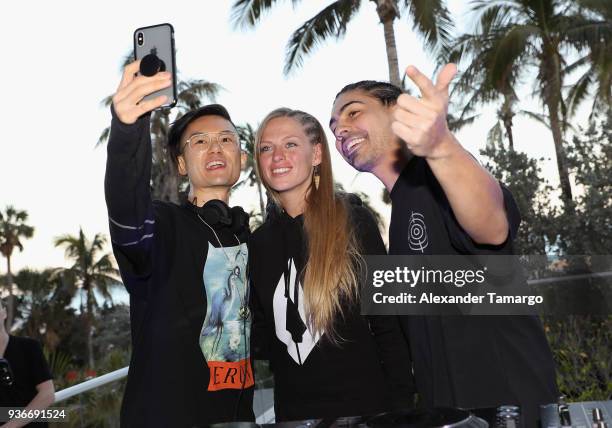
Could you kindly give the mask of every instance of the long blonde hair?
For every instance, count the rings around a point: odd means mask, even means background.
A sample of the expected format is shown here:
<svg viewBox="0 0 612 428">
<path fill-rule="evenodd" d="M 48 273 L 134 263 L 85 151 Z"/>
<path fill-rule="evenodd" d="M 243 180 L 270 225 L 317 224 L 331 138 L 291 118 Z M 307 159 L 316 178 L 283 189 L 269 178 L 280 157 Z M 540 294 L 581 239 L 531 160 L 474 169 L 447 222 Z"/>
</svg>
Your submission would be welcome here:
<svg viewBox="0 0 612 428">
<path fill-rule="evenodd" d="M 259 148 L 264 130 L 271 120 L 283 117 L 291 118 L 301 125 L 311 144 L 321 146 L 321 163 L 318 167 L 320 179 L 317 189 L 312 182 L 307 190 L 304 217 L 304 227 L 308 250 L 304 271 L 302 272 L 306 319 L 307 324 L 313 333 L 325 333 L 332 342 L 337 343 L 339 338 L 334 325 L 336 315 L 344 316 L 345 304 L 354 304 L 359 293 L 358 270 L 362 263 L 360 252 L 354 231 L 349 221 L 348 203 L 346 199 L 335 193 L 329 147 L 323 128 L 317 119 L 305 112 L 286 108 L 279 108 L 268 114 L 261 123 L 256 134 L 255 144 L 256 172 L 271 198 L 278 207 L 282 208 L 278 193 L 270 187 L 261 174 Z"/>
</svg>

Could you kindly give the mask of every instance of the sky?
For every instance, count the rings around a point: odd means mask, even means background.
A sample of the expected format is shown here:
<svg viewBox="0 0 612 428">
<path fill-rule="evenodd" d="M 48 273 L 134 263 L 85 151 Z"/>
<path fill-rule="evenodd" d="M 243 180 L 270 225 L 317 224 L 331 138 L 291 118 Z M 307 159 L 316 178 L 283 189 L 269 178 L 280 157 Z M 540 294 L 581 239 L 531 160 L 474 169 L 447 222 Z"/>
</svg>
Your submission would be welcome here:
<svg viewBox="0 0 612 428">
<path fill-rule="evenodd" d="M 374 2 L 364 1 L 361 11 L 349 26 L 343 39 L 324 43 L 304 60 L 304 66 L 288 77 L 283 76 L 285 46 L 292 32 L 331 1 L 304 1 L 294 9 L 289 2 L 282 2 L 253 29 L 234 29 L 230 23 L 230 1 L 208 0 L 197 2 L 138 1 L 62 2 L 2 2 L 0 6 L 0 38 L 3 42 L 3 65 L 0 69 L 4 101 L 0 142 L 0 210 L 9 204 L 29 213 L 29 224 L 35 227 L 34 238 L 24 241 L 24 252 L 16 252 L 12 259 L 13 272 L 25 267 L 40 269 L 70 265 L 61 249 L 53 247 L 53 238 L 63 234 L 77 234 L 80 226 L 90 238 L 97 233 L 108 235 L 108 223 L 103 190 L 106 153 L 104 147 L 94 148 L 100 133 L 110 122 L 110 112 L 100 102 L 115 91 L 121 76 L 121 62 L 132 48 L 132 33 L 139 27 L 167 22 L 174 26 L 177 52 L 177 65 L 182 79 L 202 79 L 221 84 L 224 89 L 215 100 L 226 106 L 237 124 L 251 123 L 254 127 L 271 110 L 283 106 L 301 109 L 314 114 L 326 128 L 335 94 L 348 83 L 366 79 L 388 80 L 388 73 L 382 26 L 377 19 Z M 543 174 L 553 185 L 557 182 L 552 137 L 546 128 L 528 119 L 516 118 L 515 147 L 533 157 L 550 159 L 542 162 Z M 423 50 L 421 41 L 412 32 L 408 18 L 403 18 L 395 24 L 400 70 L 412 63 L 431 77 L 436 65 Z M 370 195 L 375 207 L 387 218 L 391 210 L 380 201 L 382 185 L 370 174 L 358 174 L 333 151 L 334 175 L 350 191 L 362 190 Z M 485 146 L 487 130 L 495 123 L 495 108 L 486 108 L 477 122 L 457 133 L 458 140 L 475 155 Z M 453 0 L 449 5 L 459 28 L 468 28 L 467 1 Z M 234 193 L 230 203 L 250 206 L 256 202 L 248 189 Z M 539 105 L 523 94 L 527 109 L 538 110 Z M 5 273 L 7 265 L 1 260 L 0 274 Z M 334 141 L 328 129 L 328 140 Z"/>
</svg>

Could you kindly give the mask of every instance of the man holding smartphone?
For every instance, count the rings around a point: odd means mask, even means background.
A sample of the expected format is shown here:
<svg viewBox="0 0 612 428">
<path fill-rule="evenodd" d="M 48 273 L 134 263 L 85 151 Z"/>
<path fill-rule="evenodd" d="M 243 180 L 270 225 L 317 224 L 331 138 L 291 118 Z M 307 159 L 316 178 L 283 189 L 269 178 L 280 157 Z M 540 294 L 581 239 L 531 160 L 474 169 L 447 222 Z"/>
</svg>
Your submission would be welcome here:
<svg viewBox="0 0 612 428">
<path fill-rule="evenodd" d="M 443 255 L 512 254 L 512 243 L 520 222 L 520 215 L 510 192 L 501 185 L 460 144 L 447 127 L 448 87 L 456 72 L 454 64 L 448 64 L 441 71 L 435 84 L 414 67 L 408 67 L 407 74 L 418 86 L 422 96 L 418 98 L 405 94 L 398 88 L 386 82 L 364 81 L 345 86 L 337 95 L 333 106 L 330 127 L 336 138 L 336 147 L 345 160 L 357 170 L 373 173 L 386 187 L 391 196 L 392 210 L 389 234 L 389 255 Z M 555 401 L 557 393 L 552 355 L 539 319 L 527 316 L 401 316 L 400 321 L 411 348 L 416 382 L 421 404 L 427 407 L 449 406 L 467 408 L 495 407 L 506 404 L 520 405 L 527 426 L 535 426 L 539 412 L 538 405 Z"/>
<path fill-rule="evenodd" d="M 108 146 L 105 189 L 113 248 L 124 283 L 130 295 L 132 339 L 132 354 L 127 384 L 121 412 L 121 427 L 191 427 L 236 420 L 253 420 L 252 403 L 254 379 L 251 367 L 249 343 L 251 317 L 248 308 L 247 259 L 248 217 L 240 207 L 231 208 L 227 205 L 229 192 L 238 179 L 243 159 L 236 130 L 226 109 L 219 105 L 209 105 L 185 114 L 172 125 L 168 135 L 167 148 L 180 173 L 189 179 L 189 200 L 181 205 L 151 200 L 150 185 L 152 157 L 149 112 L 169 102 L 166 96 L 145 97 L 172 85 L 171 73 L 161 72 L 149 77 L 136 74 L 139 69 L 139 60 L 126 66 L 119 88 L 113 97 L 111 130 Z"/>
</svg>

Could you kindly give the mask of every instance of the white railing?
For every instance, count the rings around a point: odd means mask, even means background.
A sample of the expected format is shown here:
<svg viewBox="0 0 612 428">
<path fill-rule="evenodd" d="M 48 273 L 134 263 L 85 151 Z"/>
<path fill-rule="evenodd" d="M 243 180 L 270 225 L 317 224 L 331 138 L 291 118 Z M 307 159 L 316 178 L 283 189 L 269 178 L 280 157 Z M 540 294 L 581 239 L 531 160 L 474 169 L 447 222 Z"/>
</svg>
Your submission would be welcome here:
<svg viewBox="0 0 612 428">
<path fill-rule="evenodd" d="M 104 385 L 121 379 L 127 376 L 128 370 L 129 367 L 125 367 L 105 374 L 59 391 L 55 395 L 55 403 L 57 403 L 77 395 L 91 390 Z"/>
</svg>

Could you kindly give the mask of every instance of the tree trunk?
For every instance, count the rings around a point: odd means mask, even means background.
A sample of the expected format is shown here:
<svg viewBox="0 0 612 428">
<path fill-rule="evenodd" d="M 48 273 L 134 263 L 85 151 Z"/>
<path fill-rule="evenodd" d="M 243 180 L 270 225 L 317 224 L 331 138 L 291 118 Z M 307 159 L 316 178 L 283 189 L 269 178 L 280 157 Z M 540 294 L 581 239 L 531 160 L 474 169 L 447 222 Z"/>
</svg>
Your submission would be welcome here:
<svg viewBox="0 0 612 428">
<path fill-rule="evenodd" d="M 505 129 L 508 140 L 509 148 L 510 151 L 514 151 L 513 134 L 512 128 L 513 126 L 513 118 L 515 114 L 513 110 L 513 106 L 516 100 L 513 93 L 509 93 L 508 91 L 505 91 L 504 96 L 504 103 L 502 107 L 501 116 L 502 121 Z"/>
<path fill-rule="evenodd" d="M 6 257 L 7 259 L 7 286 L 9 293 L 7 304 L 7 309 L 6 330 L 9 334 L 11 332 L 11 328 L 13 323 L 14 313 L 14 307 L 13 284 L 13 278 L 11 268 L 11 257 L 8 253 Z"/>
<path fill-rule="evenodd" d="M 92 297 L 93 291 L 90 284 L 86 287 L 87 299 L 87 303 L 86 326 L 87 344 L 88 364 L 90 369 L 94 369 L 93 343 L 93 327 L 92 323 L 93 315 L 93 306 L 92 302 L 93 296 Z"/>
<path fill-rule="evenodd" d="M 383 25 L 386 50 L 388 62 L 389 76 L 389 82 L 398 87 L 402 88 L 399 69 L 396 44 L 393 25 L 394 21 L 399 15 L 396 1 L 392 0 L 373 0 L 377 6 L 377 11 L 380 21 Z"/>
<path fill-rule="evenodd" d="M 387 55 L 388 61 L 389 75 L 389 79 L 390 83 L 398 87 L 402 88 L 401 80 L 400 78 L 398 60 L 397 55 L 397 51 L 393 27 L 393 20 L 383 22 Z"/>
<path fill-rule="evenodd" d="M 566 207 L 572 202 L 572 193 L 564 147 L 563 146 L 563 141 L 557 106 L 554 101 L 547 101 L 547 107 L 549 112 L 551 129 L 552 131 L 556 155 L 557 166 L 559 175 L 562 198 Z"/>
<path fill-rule="evenodd" d="M 514 151 L 513 138 L 512 123 L 512 119 L 510 118 L 504 118 L 503 123 L 504 123 L 504 127 L 507 135 L 509 145 L 509 149 L 510 151 Z"/>
<path fill-rule="evenodd" d="M 559 47 L 556 41 L 547 39 L 543 52 L 544 57 L 540 59 L 542 63 L 540 72 L 540 76 L 544 76 L 544 103 L 548 109 L 550 126 L 552 132 L 556 155 L 557 166 L 559 175 L 562 198 L 566 210 L 571 209 L 572 203 L 572 192 L 569 177 L 569 173 L 563 143 L 563 137 L 561 124 L 559 118 L 559 106 L 562 99 L 562 88 L 563 76 L 561 68 L 561 59 L 559 53 Z"/>
<path fill-rule="evenodd" d="M 165 196 L 164 200 L 179 204 L 179 177 L 177 169 L 174 164 L 171 160 L 166 160 L 166 165 L 164 177 Z"/>
</svg>

